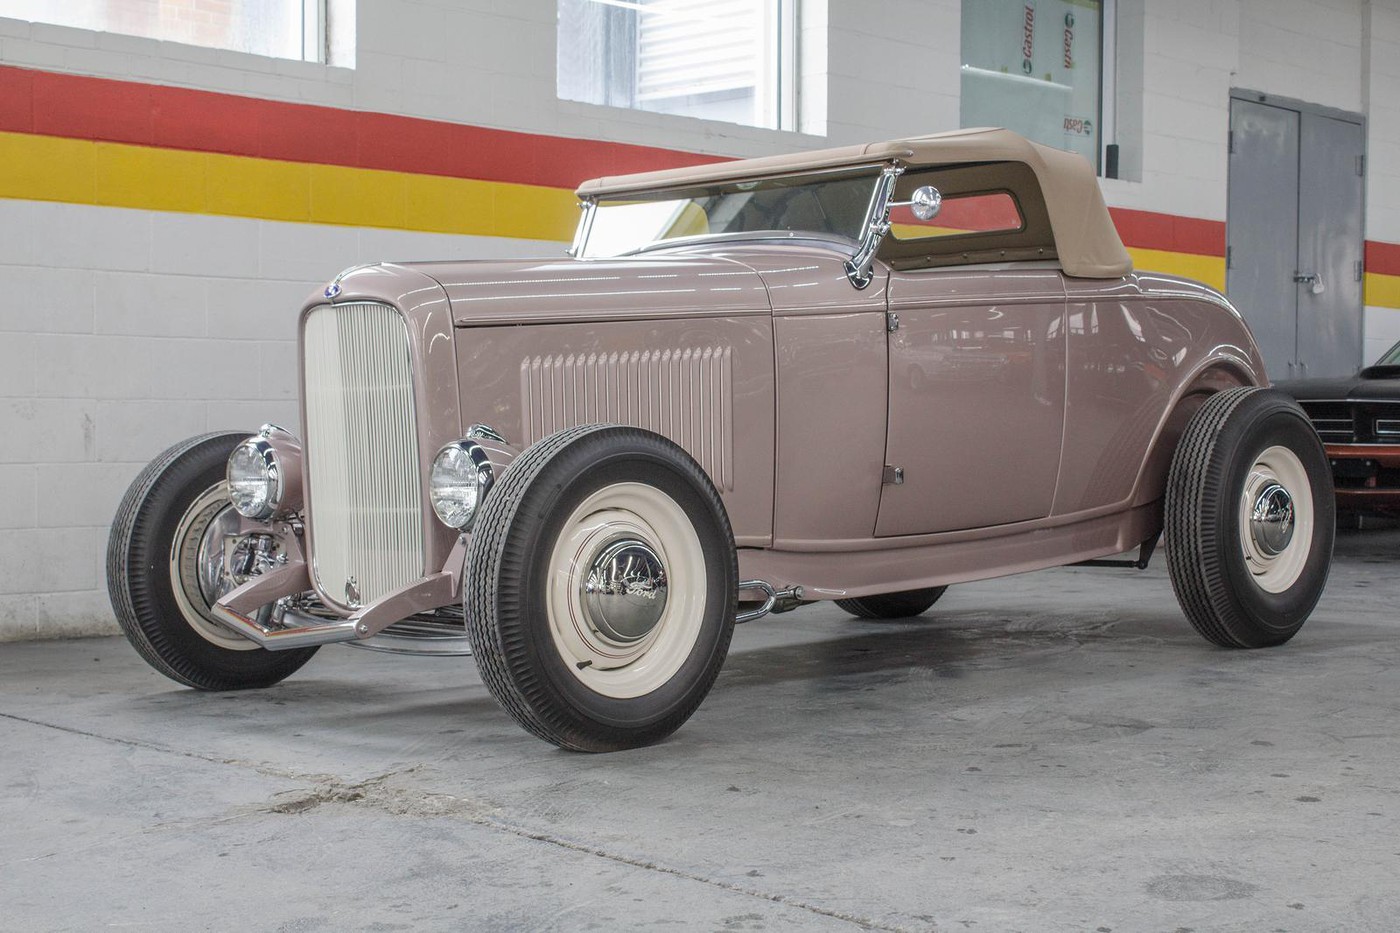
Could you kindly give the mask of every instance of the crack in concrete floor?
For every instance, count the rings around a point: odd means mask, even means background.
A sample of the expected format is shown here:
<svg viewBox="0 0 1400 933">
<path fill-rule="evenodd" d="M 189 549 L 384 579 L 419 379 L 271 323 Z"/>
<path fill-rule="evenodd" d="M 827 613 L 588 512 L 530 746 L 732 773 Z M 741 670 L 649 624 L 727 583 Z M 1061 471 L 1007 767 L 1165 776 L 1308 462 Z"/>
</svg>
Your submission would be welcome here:
<svg viewBox="0 0 1400 933">
<path fill-rule="evenodd" d="M 917 928 L 891 925 L 863 916 L 840 911 L 778 893 L 748 887 L 647 859 L 631 856 L 511 823 L 490 814 L 496 809 L 463 796 L 433 792 L 391 783 L 394 779 L 424 771 L 421 766 L 390 771 L 354 783 L 326 774 L 303 774 L 245 760 L 206 755 L 139 740 L 106 735 L 0 711 L 1 718 L 88 738 L 225 766 L 244 768 L 265 776 L 308 782 L 310 786 L 277 793 L 266 804 L 241 807 L 225 816 L 199 821 L 157 824 L 131 836 L 201 822 L 216 824 L 261 815 L 300 816 L 327 805 L 367 808 L 395 816 L 413 818 L 457 818 L 489 830 L 646 871 L 655 872 L 854 925 L 862 929 L 904 933 L 917 929 L 928 929 L 936 924 Z M 66 853 L 54 852 L 39 858 L 47 858 Z"/>
</svg>

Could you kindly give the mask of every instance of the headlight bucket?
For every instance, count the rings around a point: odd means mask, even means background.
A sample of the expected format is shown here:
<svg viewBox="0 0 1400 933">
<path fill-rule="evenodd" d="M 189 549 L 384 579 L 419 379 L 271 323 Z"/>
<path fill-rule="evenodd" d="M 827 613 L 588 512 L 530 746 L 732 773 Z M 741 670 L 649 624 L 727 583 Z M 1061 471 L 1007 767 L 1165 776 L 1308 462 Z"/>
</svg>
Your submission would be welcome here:
<svg viewBox="0 0 1400 933">
<path fill-rule="evenodd" d="M 265 424 L 256 435 L 239 444 L 230 455 L 226 470 L 230 498 L 236 511 L 247 518 L 264 521 L 292 514 L 302 508 L 301 479 L 301 444 L 294 435 L 275 425 Z"/>
<path fill-rule="evenodd" d="M 267 440 L 259 436 L 241 442 L 231 454 L 227 466 L 227 479 L 230 497 L 234 507 L 239 514 L 249 519 L 264 520 L 271 518 L 280 509 L 283 491 L 282 468 L 275 450 Z"/>
<path fill-rule="evenodd" d="M 485 448 L 470 438 L 444 445 L 434 457 L 430 477 L 430 498 L 435 514 L 448 527 L 462 531 L 470 529 L 481 504 L 495 480 L 495 469 Z"/>
</svg>

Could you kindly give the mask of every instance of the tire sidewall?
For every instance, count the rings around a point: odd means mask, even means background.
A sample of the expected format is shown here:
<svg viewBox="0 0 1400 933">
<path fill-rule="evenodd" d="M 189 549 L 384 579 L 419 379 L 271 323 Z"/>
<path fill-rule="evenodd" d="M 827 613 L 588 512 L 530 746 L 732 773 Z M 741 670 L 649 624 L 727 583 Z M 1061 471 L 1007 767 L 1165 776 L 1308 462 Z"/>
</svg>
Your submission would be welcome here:
<svg viewBox="0 0 1400 933">
<path fill-rule="evenodd" d="M 176 680 L 205 689 L 233 689 L 268 685 L 286 677 L 315 653 L 315 648 L 276 652 L 264 649 L 236 650 L 220 647 L 201 635 L 188 620 L 175 595 L 176 582 L 171 571 L 172 545 L 182 517 L 200 495 L 225 478 L 227 459 L 234 446 L 249 435 L 232 433 L 214 436 L 178 453 L 158 459 L 152 468 L 156 474 L 143 496 L 129 506 L 136 511 L 124 540 L 117 538 L 122 522 L 117 522 L 111 547 L 121 559 L 113 562 L 122 569 L 108 582 L 113 589 L 125 588 L 125 594 L 113 594 L 119 623 L 133 642 L 155 654 Z M 132 610 L 130 614 L 122 609 L 120 595 L 124 595 Z"/>
<path fill-rule="evenodd" d="M 1214 503 L 1217 557 L 1230 579 L 1241 582 L 1228 590 L 1239 613 L 1278 640 L 1291 636 L 1306 621 L 1320 597 L 1328 577 L 1334 536 L 1335 508 L 1334 493 L 1329 481 L 1330 467 L 1314 429 L 1293 403 L 1266 389 L 1242 403 L 1256 409 L 1231 420 L 1222 428 L 1217 449 L 1226 454 L 1221 472 L 1221 490 Z M 1240 499 L 1251 468 L 1264 449 L 1282 445 L 1298 456 L 1307 473 L 1313 508 L 1313 524 L 1309 553 L 1298 579 L 1283 592 L 1270 593 L 1255 583 L 1241 547 Z"/>
<path fill-rule="evenodd" d="M 537 522 L 513 522 L 504 547 L 519 547 L 524 571 L 517 617 L 498 620 L 522 639 L 528 668 L 541 676 L 542 686 L 554 695 L 550 705 L 570 711 L 585 721 L 590 730 L 598 726 L 637 734 L 665 725 L 678 717 L 683 720 L 708 692 L 731 639 L 737 588 L 737 570 L 729 524 L 701 483 L 705 475 L 693 476 L 689 465 L 635 443 L 626 435 L 603 431 L 580 440 L 548 464 L 530 488 L 537 496 L 529 511 L 541 519 Z M 623 699 L 597 694 L 572 673 L 554 643 L 545 595 L 552 549 L 572 512 L 590 495 L 607 486 L 627 482 L 645 483 L 667 494 L 686 512 L 700 542 L 706 568 L 705 611 L 696 641 L 682 665 L 662 686 L 642 696 Z"/>
</svg>

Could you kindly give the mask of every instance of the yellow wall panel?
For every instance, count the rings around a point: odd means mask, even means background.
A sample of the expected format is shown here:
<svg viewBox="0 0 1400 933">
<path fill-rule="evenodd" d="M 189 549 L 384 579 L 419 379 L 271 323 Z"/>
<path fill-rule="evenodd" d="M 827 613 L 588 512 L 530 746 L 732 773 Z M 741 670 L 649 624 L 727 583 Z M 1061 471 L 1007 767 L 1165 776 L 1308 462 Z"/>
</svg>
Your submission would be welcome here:
<svg viewBox="0 0 1400 933">
<path fill-rule="evenodd" d="M 1128 247 L 1128 251 L 1133 260 L 1135 272 L 1159 272 L 1186 277 L 1204 283 L 1223 292 L 1225 288 L 1226 274 L 1224 258 L 1194 254 Z"/>
<path fill-rule="evenodd" d="M 318 223 L 397 228 L 406 228 L 407 177 L 401 173 L 319 164 L 310 165 L 311 221 Z"/>
<path fill-rule="evenodd" d="M 207 202 L 209 212 L 217 214 L 303 222 L 311 220 L 311 197 L 310 164 L 222 155 L 208 155 L 207 160 Z"/>
<path fill-rule="evenodd" d="M 96 203 L 96 145 L 87 141 L 13 133 L 0 133 L 0 196 L 11 198 L 58 201 L 89 204 Z"/>
<path fill-rule="evenodd" d="M 1400 308 L 1400 276 L 1368 272 L 1364 276 L 1364 305 L 1391 308 Z"/>
<path fill-rule="evenodd" d="M 406 226 L 410 229 L 444 233 L 467 234 L 488 236 L 495 235 L 493 209 L 494 200 L 492 183 L 428 175 L 406 175 Z"/>
<path fill-rule="evenodd" d="M 195 152 L 108 143 L 93 143 L 95 154 L 96 204 L 167 211 L 202 212 L 207 211 L 204 156 Z"/>
<path fill-rule="evenodd" d="M 495 191 L 496 236 L 552 240 L 571 240 L 579 218 L 578 200 L 574 192 L 563 189 L 499 183 Z"/>
</svg>

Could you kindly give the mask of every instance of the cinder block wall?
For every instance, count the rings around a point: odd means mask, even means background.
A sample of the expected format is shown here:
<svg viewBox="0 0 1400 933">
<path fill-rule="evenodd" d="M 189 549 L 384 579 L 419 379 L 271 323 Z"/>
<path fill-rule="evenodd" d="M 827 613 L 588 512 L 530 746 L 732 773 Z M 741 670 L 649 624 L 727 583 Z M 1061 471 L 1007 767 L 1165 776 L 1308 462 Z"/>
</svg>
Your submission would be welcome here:
<svg viewBox="0 0 1400 933">
<path fill-rule="evenodd" d="M 345 266 L 378 259 L 559 255 L 567 229 L 523 237 L 509 214 L 547 213 L 568 200 L 568 166 L 550 165 L 550 139 L 609 141 L 604 170 L 623 172 L 665 157 L 640 146 L 708 156 L 752 156 L 956 128 L 959 114 L 960 0 L 809 0 L 807 33 L 826 32 L 826 56 L 803 75 L 804 110 L 826 111 L 823 135 L 787 133 L 560 101 L 555 96 L 555 0 L 357 0 L 354 68 L 324 66 L 0 19 L 0 166 L 0 503 L 0 639 L 114 632 L 101 567 L 108 523 L 124 487 L 154 453 L 188 435 L 219 428 L 252 429 L 265 420 L 296 426 L 294 316 L 305 295 Z M 1366 113 L 1369 119 L 1368 240 L 1400 242 L 1400 0 L 1120 0 L 1120 15 L 1131 36 L 1120 40 L 1120 126 L 1136 136 L 1141 178 L 1103 184 L 1139 263 L 1223 282 L 1228 89 L 1246 87 Z M 309 144 L 331 145 L 343 116 L 369 112 L 419 118 L 426 134 L 469 125 L 538 134 L 532 149 L 552 170 L 546 183 L 525 178 L 495 220 L 468 233 L 412 228 L 413 212 L 378 203 L 384 192 L 355 187 L 345 200 L 376 202 L 336 219 L 317 203 L 307 212 L 210 207 L 232 173 L 260 170 L 214 148 L 195 181 L 163 170 L 161 141 L 122 140 L 130 126 L 106 127 L 101 102 L 24 97 L 15 69 L 203 91 L 327 108 L 298 129 Z M 1400 339 L 1400 310 L 1368 307 L 1368 349 Z M 521 154 L 506 147 L 485 155 L 487 173 L 522 174 Z M 93 132 L 52 124 L 60 110 L 65 120 L 88 120 Z M 237 118 L 209 130 L 238 138 Z M 142 203 L 137 190 L 168 198 Z"/>
</svg>

